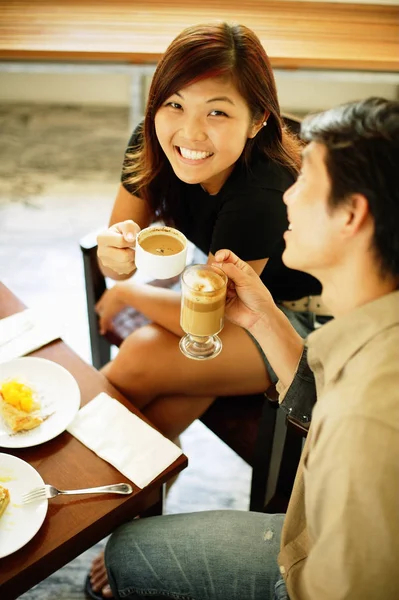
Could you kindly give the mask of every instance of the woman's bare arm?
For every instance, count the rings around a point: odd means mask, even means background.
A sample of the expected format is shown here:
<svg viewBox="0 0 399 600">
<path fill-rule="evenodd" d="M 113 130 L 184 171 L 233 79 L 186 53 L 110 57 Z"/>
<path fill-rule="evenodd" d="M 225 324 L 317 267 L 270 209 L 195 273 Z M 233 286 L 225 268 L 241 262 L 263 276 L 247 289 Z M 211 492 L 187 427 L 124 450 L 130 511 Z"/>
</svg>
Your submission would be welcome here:
<svg viewBox="0 0 399 600">
<path fill-rule="evenodd" d="M 133 220 L 139 225 L 141 229 L 150 225 L 152 221 L 152 214 L 146 202 L 142 199 L 128 192 L 124 186 L 120 183 L 112 210 L 109 222 L 109 226 L 128 220 Z"/>
<path fill-rule="evenodd" d="M 120 184 L 111 215 L 109 223 L 110 228 L 98 236 L 98 260 L 100 268 L 105 277 L 109 277 L 115 280 L 124 280 L 130 277 L 135 270 L 134 257 L 134 242 L 136 233 L 141 229 L 146 227 L 151 224 L 152 218 L 151 212 L 146 203 L 140 198 L 131 194 Z M 130 240 L 125 238 L 127 233 L 131 233 L 134 237 Z M 117 227 L 116 224 L 127 224 L 122 227 Z"/>
</svg>

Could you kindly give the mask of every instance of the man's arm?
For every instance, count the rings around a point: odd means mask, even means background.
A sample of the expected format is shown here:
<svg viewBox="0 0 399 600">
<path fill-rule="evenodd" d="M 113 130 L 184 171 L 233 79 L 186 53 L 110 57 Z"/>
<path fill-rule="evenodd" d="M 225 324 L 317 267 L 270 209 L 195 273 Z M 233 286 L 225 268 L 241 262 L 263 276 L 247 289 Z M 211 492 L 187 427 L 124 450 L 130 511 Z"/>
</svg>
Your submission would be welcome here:
<svg viewBox="0 0 399 600">
<path fill-rule="evenodd" d="M 285 388 L 280 380 L 276 387 L 279 394 L 280 407 L 290 416 L 302 423 L 310 423 L 312 411 L 317 400 L 316 386 L 314 375 L 307 362 L 307 348 L 305 346 L 297 368 L 295 374 L 294 378 L 288 388 Z"/>
<path fill-rule="evenodd" d="M 260 344 L 275 372 L 285 387 L 289 386 L 294 376 L 303 351 L 304 342 L 284 314 L 276 305 L 270 293 L 252 268 L 229 250 L 220 250 L 215 255 L 215 265 L 223 269 L 230 280 L 228 288 L 226 307 L 226 316 L 232 322 L 248 330 Z"/>
</svg>

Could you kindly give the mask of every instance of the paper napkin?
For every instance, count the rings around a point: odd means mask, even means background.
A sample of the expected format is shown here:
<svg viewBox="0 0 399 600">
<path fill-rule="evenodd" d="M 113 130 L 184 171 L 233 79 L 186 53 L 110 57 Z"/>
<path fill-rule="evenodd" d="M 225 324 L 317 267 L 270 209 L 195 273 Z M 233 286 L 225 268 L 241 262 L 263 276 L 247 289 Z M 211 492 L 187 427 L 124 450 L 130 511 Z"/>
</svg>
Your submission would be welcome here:
<svg viewBox="0 0 399 600">
<path fill-rule="evenodd" d="M 27 309 L 0 320 L 0 362 L 2 362 L 25 355 L 35 350 L 60 337 L 61 331 L 61 326 L 54 319 L 50 319 L 48 315 L 32 309 Z"/>
<path fill-rule="evenodd" d="M 101 393 L 80 410 L 72 423 L 67 429 L 72 435 L 102 458 L 111 464 L 142 489 L 161 473 L 182 454 L 182 450 L 172 442 L 130 411 L 119 402 L 105 393 Z"/>
</svg>

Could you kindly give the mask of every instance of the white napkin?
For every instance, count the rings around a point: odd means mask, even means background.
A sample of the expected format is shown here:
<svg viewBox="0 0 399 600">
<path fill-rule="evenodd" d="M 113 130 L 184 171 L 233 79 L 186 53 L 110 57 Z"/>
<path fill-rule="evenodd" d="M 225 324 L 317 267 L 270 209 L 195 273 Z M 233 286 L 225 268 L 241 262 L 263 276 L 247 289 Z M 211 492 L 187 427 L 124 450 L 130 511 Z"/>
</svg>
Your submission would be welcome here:
<svg viewBox="0 0 399 600">
<path fill-rule="evenodd" d="M 60 337 L 61 331 L 61 326 L 49 317 L 48 313 L 40 313 L 39 311 L 31 309 L 27 309 L 0 320 L 0 362 L 2 362 L 25 355 L 35 350 Z"/>
<path fill-rule="evenodd" d="M 102 458 L 114 466 L 123 474 L 141 488 L 147 485 L 179 457 L 182 453 L 181 449 L 130 411 L 122 404 L 105 393 L 101 393 L 80 410 L 72 423 L 67 429 L 72 435 Z"/>
</svg>

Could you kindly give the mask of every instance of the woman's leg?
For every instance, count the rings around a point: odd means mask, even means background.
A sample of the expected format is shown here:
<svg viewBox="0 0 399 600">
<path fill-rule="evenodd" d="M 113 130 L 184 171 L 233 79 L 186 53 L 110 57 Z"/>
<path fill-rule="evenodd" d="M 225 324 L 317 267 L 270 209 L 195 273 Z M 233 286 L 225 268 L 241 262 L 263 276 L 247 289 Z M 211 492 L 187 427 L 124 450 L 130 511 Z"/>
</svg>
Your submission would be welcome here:
<svg viewBox="0 0 399 600">
<path fill-rule="evenodd" d="M 280 535 L 284 516 L 240 511 L 210 511 L 208 512 L 165 516 L 136 520 L 119 528 L 111 537 L 105 550 L 105 560 L 110 584 L 115 597 L 132 599 L 154 598 L 169 598 L 187 600 L 273 600 L 275 586 L 280 577 L 277 560 L 280 544 Z"/>
<path fill-rule="evenodd" d="M 187 359 L 181 352 L 178 345 L 179 337 L 166 329 L 154 324 L 143 327 L 135 331 L 124 341 L 116 358 L 103 369 L 104 375 L 127 397 L 168 437 L 173 439 L 185 430 L 194 420 L 202 415 L 217 396 L 241 395 L 263 392 L 275 381 L 275 375 L 253 339 L 246 331 L 227 322 L 221 334 L 223 342 L 223 349 L 220 355 L 213 359 L 204 362 Z M 282 307 L 294 327 L 302 337 L 306 337 L 313 329 L 313 314 L 295 312 Z"/>
<path fill-rule="evenodd" d="M 164 434 L 173 439 L 206 410 L 216 396 L 248 394 L 265 391 L 271 383 L 264 361 L 254 342 L 243 329 L 227 323 L 222 333 L 223 347 L 221 354 L 214 359 L 202 362 L 188 359 L 179 351 L 179 337 L 159 326 L 152 324 L 135 331 L 124 341 L 115 359 L 103 368 L 103 372 L 110 381 L 116 387 L 138 407 Z"/>
</svg>

